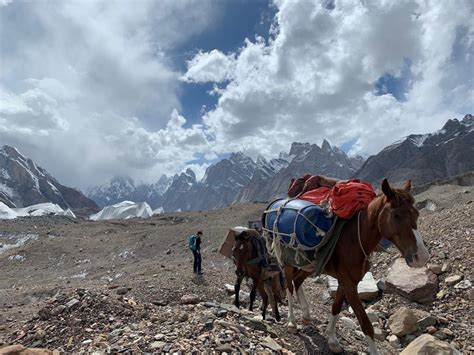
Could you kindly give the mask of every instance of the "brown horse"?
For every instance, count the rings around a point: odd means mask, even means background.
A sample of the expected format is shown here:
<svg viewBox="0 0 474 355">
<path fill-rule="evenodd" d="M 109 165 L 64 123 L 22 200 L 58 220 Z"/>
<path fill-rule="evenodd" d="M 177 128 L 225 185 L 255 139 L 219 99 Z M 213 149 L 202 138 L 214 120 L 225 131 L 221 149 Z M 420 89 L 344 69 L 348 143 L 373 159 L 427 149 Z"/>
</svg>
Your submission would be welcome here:
<svg viewBox="0 0 474 355">
<path fill-rule="evenodd" d="M 253 306 L 256 296 L 257 288 L 262 298 L 262 316 L 265 320 L 267 307 L 269 300 L 275 317 L 278 322 L 281 318 L 278 310 L 277 301 L 280 296 L 281 289 L 278 274 L 274 275 L 267 275 L 264 269 L 258 265 L 261 257 L 254 243 L 257 242 L 254 238 L 262 238 L 254 235 L 250 235 L 245 231 L 235 235 L 235 244 L 232 251 L 232 255 L 236 266 L 236 271 L 237 279 L 234 287 L 235 291 L 235 298 L 234 305 L 239 308 L 240 306 L 239 295 L 241 283 L 244 277 L 252 278 L 253 284 L 250 295 L 250 303 L 249 310 L 253 312 Z M 262 246 L 265 247 L 263 240 Z"/>
<path fill-rule="evenodd" d="M 410 267 L 423 267 L 429 258 L 429 253 L 423 242 L 417 227 L 418 212 L 414 205 L 414 199 L 410 193 L 411 187 L 411 181 L 407 181 L 403 189 L 392 188 L 386 178 L 382 182 L 382 192 L 364 209 L 347 222 L 339 238 L 334 252 L 322 272 L 337 279 L 339 284 L 333 304 L 327 331 L 329 348 L 334 352 L 343 352 L 335 334 L 335 325 L 345 299 L 349 302 L 356 315 L 368 343 L 370 354 L 378 354 L 374 339 L 374 331 L 357 293 L 357 286 L 370 267 L 368 260 L 369 256 L 378 245 L 382 238 L 388 239 L 397 247 Z M 289 330 L 296 330 L 292 296 L 295 291 L 303 311 L 303 320 L 306 324 L 310 319 L 309 306 L 301 286 L 304 280 L 311 274 L 311 270 L 303 270 L 282 261 L 287 282 L 287 289 L 289 313 Z"/>
</svg>

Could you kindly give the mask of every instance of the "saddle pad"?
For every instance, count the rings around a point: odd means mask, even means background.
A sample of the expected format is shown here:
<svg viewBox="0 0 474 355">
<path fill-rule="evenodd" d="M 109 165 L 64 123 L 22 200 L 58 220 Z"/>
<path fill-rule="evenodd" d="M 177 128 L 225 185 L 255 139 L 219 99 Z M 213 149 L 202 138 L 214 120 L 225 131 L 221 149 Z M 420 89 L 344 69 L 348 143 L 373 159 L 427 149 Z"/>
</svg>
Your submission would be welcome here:
<svg viewBox="0 0 474 355">
<path fill-rule="evenodd" d="M 308 250 L 316 248 L 321 242 L 326 233 L 330 230 L 334 222 L 334 218 L 328 217 L 325 210 L 319 206 L 307 201 L 299 199 L 279 199 L 271 203 L 263 215 L 262 219 L 262 223 L 265 230 L 270 233 L 271 238 L 273 238 L 273 234 L 277 232 L 281 239 L 282 243 L 290 246 Z M 292 242 L 292 235 L 296 237 Z"/>
</svg>

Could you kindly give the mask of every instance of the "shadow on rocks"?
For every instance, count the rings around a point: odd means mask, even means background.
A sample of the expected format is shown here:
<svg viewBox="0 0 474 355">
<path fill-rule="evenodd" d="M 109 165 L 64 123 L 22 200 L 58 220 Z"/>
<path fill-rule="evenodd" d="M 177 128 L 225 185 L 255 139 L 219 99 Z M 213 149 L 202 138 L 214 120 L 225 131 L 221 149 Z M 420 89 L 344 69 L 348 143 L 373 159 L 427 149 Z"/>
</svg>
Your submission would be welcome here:
<svg viewBox="0 0 474 355">
<path fill-rule="evenodd" d="M 313 354 L 334 354 L 329 348 L 326 335 L 319 333 L 318 329 L 313 326 L 309 326 L 304 332 L 300 332 L 299 335 L 300 339 L 303 341 L 306 353 Z M 348 355 L 354 353 L 344 351 L 340 354 L 344 354 Z"/>
</svg>

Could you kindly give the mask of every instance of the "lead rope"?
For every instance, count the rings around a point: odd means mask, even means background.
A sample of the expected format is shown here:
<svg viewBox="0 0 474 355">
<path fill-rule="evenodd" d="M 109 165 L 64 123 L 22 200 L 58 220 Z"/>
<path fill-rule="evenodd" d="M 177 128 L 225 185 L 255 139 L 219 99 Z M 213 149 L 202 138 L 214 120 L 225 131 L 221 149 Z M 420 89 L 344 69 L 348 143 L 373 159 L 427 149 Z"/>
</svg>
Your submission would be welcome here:
<svg viewBox="0 0 474 355">
<path fill-rule="evenodd" d="M 358 225 L 357 223 L 358 231 L 358 239 L 360 247 L 365 257 L 365 262 L 368 258 L 368 256 L 364 249 L 361 241 L 360 226 L 360 215 L 362 211 L 361 209 L 358 214 Z"/>
</svg>

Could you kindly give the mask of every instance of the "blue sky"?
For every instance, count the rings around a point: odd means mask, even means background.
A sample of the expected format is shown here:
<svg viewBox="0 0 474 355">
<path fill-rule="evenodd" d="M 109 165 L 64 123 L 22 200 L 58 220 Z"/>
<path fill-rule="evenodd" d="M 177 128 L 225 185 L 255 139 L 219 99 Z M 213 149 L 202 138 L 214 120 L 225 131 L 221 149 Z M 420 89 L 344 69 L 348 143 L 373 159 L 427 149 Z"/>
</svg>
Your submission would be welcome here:
<svg viewBox="0 0 474 355">
<path fill-rule="evenodd" d="M 392 142 L 412 133 L 427 133 L 439 129 L 448 120 L 473 112 L 474 4 L 471 0 L 441 1 L 410 0 L 394 2 L 314 0 L 310 1 L 274 0 L 143 0 L 51 1 L 0 0 L 0 142 L 14 146 L 49 171 L 62 182 L 71 186 L 84 187 L 103 183 L 115 175 L 129 176 L 137 180 L 156 181 L 162 173 L 171 175 L 192 167 L 200 177 L 210 164 L 236 151 L 241 151 L 255 159 L 259 154 L 269 159 L 288 149 L 293 141 L 321 144 L 324 139 L 350 153 L 366 156 L 375 154 Z"/>
<path fill-rule="evenodd" d="M 277 9 L 269 0 L 241 0 L 217 1 L 213 4 L 219 8 L 219 15 L 213 23 L 200 34 L 191 38 L 170 54 L 182 72 L 186 70 L 186 62 L 192 59 L 199 50 L 205 52 L 217 49 L 225 53 L 235 52 L 244 45 L 245 38 L 253 40 L 257 35 L 268 39 L 270 27 Z M 208 94 L 214 85 L 210 83 L 184 83 L 180 89 L 180 99 L 184 104 L 182 113 L 188 119 L 187 125 L 201 121 L 202 111 L 204 105 L 208 110 L 216 105 L 218 97 Z"/>
</svg>

